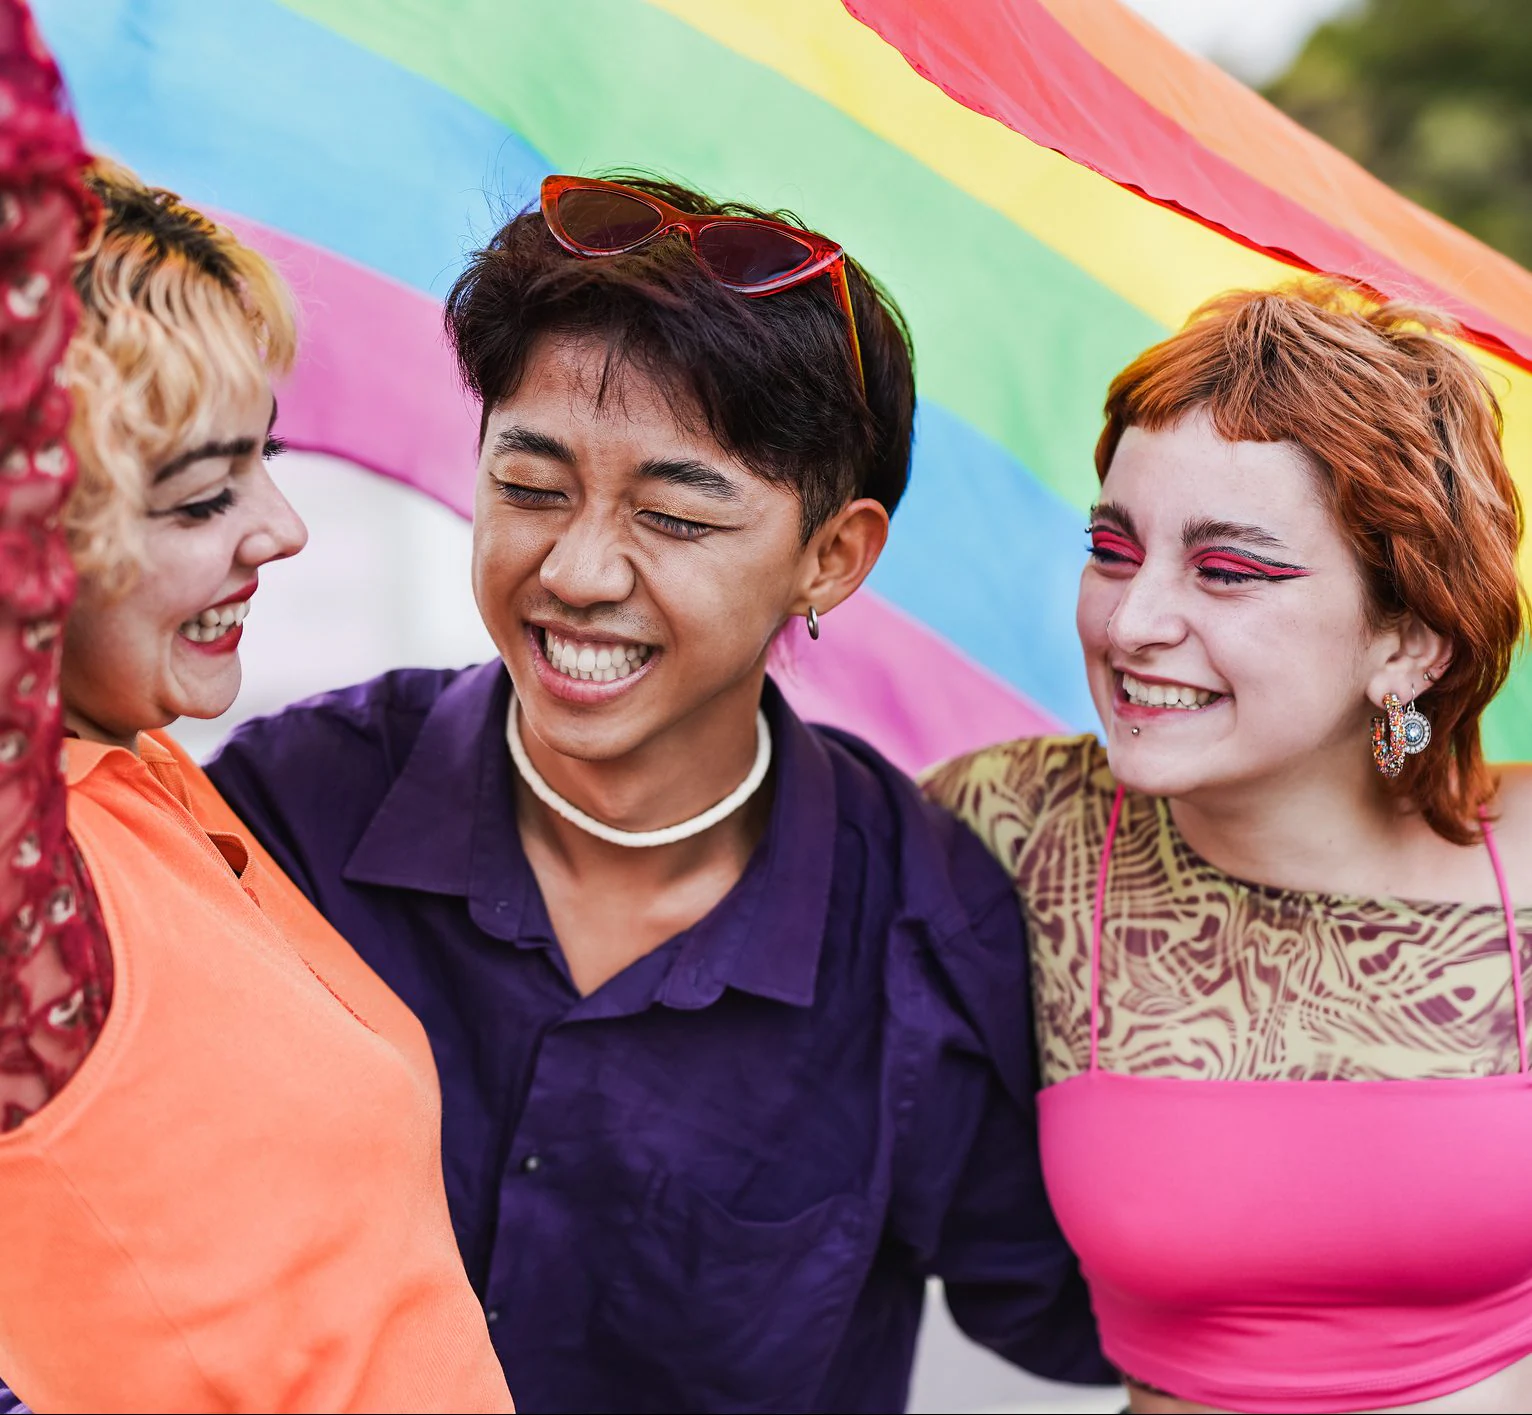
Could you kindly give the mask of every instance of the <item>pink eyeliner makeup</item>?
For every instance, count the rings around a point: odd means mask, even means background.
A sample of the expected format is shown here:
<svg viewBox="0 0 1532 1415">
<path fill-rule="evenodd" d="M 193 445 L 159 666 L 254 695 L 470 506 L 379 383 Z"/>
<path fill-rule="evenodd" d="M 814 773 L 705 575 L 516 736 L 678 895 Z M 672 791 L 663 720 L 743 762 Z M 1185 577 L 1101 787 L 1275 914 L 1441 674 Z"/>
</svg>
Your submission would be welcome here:
<svg viewBox="0 0 1532 1415">
<path fill-rule="evenodd" d="M 1093 549 L 1135 564 L 1143 564 L 1143 552 L 1136 544 L 1116 530 L 1098 525 L 1089 528 Z"/>
<path fill-rule="evenodd" d="M 1306 577 L 1313 572 L 1301 567 L 1270 560 L 1244 552 L 1223 548 L 1215 548 L 1200 553 L 1194 563 L 1199 570 L 1273 580 L 1286 580 Z"/>
</svg>

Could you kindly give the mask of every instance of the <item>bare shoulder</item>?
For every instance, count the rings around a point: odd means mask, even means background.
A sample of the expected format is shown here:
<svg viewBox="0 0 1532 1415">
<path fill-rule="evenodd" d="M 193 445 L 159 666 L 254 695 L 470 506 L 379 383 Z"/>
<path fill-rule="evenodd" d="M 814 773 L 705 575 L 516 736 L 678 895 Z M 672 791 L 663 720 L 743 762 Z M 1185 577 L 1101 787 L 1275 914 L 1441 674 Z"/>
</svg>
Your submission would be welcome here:
<svg viewBox="0 0 1532 1415">
<path fill-rule="evenodd" d="M 1494 821 L 1496 843 L 1513 892 L 1520 902 L 1532 902 L 1532 763 L 1515 763 L 1498 767 L 1499 782 Z"/>
</svg>

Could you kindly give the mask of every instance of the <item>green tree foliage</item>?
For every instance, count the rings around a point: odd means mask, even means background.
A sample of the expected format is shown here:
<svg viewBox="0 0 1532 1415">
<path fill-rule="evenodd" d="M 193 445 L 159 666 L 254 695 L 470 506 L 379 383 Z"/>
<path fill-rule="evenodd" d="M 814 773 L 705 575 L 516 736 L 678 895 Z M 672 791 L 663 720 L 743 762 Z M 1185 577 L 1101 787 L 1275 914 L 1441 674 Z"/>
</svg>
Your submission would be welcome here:
<svg viewBox="0 0 1532 1415">
<path fill-rule="evenodd" d="M 1365 0 L 1354 9 L 1317 29 L 1289 70 L 1265 89 L 1266 96 L 1299 122 L 1357 160 L 1392 187 L 1532 268 L 1532 0 Z"/>
</svg>

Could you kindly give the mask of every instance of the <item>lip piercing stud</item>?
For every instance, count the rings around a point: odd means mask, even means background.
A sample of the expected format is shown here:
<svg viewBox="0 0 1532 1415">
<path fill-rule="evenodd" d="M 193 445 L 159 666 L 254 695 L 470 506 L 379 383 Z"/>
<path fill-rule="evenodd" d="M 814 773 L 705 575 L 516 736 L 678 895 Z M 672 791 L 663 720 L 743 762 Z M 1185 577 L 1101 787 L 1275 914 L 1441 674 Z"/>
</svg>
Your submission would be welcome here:
<svg viewBox="0 0 1532 1415">
<path fill-rule="evenodd" d="M 1140 734 L 1140 728 L 1136 727 L 1132 727 L 1130 730 L 1132 735 L 1136 737 Z"/>
</svg>

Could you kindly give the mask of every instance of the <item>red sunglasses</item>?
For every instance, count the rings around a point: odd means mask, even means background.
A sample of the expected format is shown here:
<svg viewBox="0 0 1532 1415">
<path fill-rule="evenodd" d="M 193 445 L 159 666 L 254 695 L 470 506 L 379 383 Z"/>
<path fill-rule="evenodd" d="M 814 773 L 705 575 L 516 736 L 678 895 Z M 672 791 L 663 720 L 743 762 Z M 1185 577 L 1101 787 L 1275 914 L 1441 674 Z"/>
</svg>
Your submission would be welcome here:
<svg viewBox="0 0 1532 1415">
<path fill-rule="evenodd" d="M 826 274 L 846 320 L 854 365 L 865 392 L 865 378 L 842 248 L 821 235 L 775 221 L 749 217 L 688 214 L 636 189 L 600 180 L 550 174 L 541 184 L 541 211 L 553 237 L 570 253 L 586 258 L 624 253 L 672 230 L 684 232 L 700 265 L 724 286 L 751 297 L 768 296 Z"/>
</svg>

